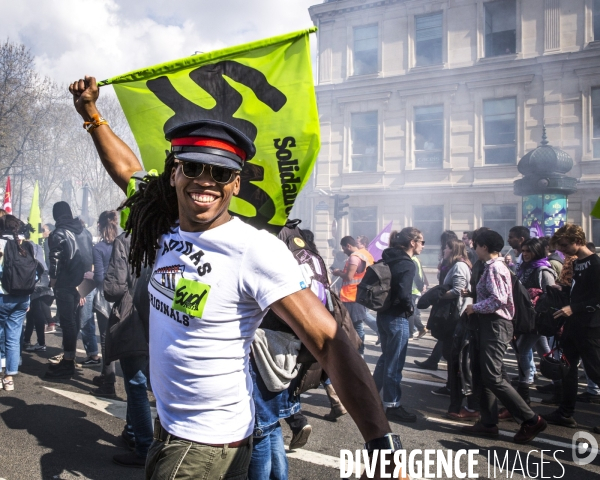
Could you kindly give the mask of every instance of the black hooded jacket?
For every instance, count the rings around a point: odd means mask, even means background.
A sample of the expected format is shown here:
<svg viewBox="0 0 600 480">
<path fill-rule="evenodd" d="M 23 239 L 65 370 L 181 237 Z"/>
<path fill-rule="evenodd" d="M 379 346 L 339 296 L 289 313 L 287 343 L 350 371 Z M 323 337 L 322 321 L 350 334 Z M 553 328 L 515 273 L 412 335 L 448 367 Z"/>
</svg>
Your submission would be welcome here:
<svg viewBox="0 0 600 480">
<path fill-rule="evenodd" d="M 49 277 L 56 280 L 55 288 L 63 288 L 76 287 L 81 284 L 85 272 L 91 271 L 93 262 L 92 249 L 92 236 L 83 226 L 78 218 L 72 218 L 68 216 L 63 216 L 56 220 L 56 229 L 48 236 L 49 254 Z"/>
<path fill-rule="evenodd" d="M 412 259 L 404 250 L 396 248 L 386 248 L 382 254 L 382 259 L 389 265 L 392 277 L 391 282 L 391 290 L 392 306 L 385 313 L 406 318 L 410 317 L 414 310 L 412 299 L 412 290 L 413 282 L 416 272 L 416 266 Z"/>
</svg>

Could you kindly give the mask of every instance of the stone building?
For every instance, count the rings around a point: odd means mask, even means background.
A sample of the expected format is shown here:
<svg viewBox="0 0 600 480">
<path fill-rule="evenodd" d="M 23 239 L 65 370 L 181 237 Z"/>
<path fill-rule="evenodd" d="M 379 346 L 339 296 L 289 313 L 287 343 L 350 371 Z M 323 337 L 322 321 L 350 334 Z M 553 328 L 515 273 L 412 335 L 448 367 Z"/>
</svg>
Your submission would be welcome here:
<svg viewBox="0 0 600 480">
<path fill-rule="evenodd" d="M 522 200 L 513 194 L 513 180 L 520 178 L 516 164 L 523 155 L 540 144 L 544 124 L 550 144 L 564 150 L 575 162 L 569 175 L 578 179 L 577 192 L 568 198 L 568 221 L 581 224 L 588 235 L 600 245 L 600 221 L 591 219 L 589 213 L 600 192 L 600 0 L 329 0 L 308 9 L 318 30 L 316 86 L 321 125 L 322 146 L 313 177 L 292 213 L 303 219 L 305 227 L 314 230 L 319 248 L 331 259 L 332 251 L 327 241 L 335 236 L 366 234 L 371 238 L 392 220 L 395 229 L 414 224 L 426 234 L 425 265 L 436 265 L 439 235 L 446 228 L 459 233 L 485 225 L 506 234 L 509 227 L 522 223 Z M 333 216 L 335 195 L 348 195 L 349 215 L 342 217 L 335 228 Z"/>
</svg>

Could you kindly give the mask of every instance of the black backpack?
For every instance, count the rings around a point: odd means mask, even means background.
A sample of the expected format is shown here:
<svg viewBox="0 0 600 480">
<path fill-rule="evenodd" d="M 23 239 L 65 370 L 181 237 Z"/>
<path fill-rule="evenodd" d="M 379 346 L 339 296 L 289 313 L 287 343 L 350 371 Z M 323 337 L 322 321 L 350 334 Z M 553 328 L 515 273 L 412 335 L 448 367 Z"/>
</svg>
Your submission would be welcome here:
<svg viewBox="0 0 600 480">
<path fill-rule="evenodd" d="M 392 306 L 391 291 L 391 281 L 392 277 L 390 268 L 388 264 L 381 259 L 367 268 L 364 276 L 357 288 L 356 302 L 376 312 L 383 312 L 387 310 Z"/>
<path fill-rule="evenodd" d="M 566 317 L 562 316 L 554 319 L 554 312 L 569 304 L 569 296 L 558 289 L 546 285 L 545 291 L 538 299 L 535 307 L 536 315 L 536 325 L 537 333 L 541 335 L 550 337 L 556 335 L 564 324 Z"/>
<path fill-rule="evenodd" d="M 7 239 L 3 249 L 2 288 L 11 295 L 19 296 L 30 295 L 34 292 L 37 281 L 38 263 L 34 253 L 32 244 L 28 242 L 24 242 L 20 245 L 26 252 L 27 256 L 22 256 L 19 252 L 18 245 L 15 240 Z"/>
<path fill-rule="evenodd" d="M 518 278 L 517 276 L 511 274 L 512 280 L 512 289 L 515 312 L 513 319 L 514 330 L 514 334 L 528 334 L 536 332 L 536 312 L 528 291 Z"/>
</svg>

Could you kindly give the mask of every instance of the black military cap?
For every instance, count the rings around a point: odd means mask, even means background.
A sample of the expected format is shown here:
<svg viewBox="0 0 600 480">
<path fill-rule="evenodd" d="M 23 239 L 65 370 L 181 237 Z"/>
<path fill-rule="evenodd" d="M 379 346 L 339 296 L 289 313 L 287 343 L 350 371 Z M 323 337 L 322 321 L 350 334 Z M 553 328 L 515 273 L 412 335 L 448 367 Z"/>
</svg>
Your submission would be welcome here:
<svg viewBox="0 0 600 480">
<path fill-rule="evenodd" d="M 167 131 L 165 137 L 171 144 L 171 150 L 177 159 L 185 161 L 216 165 L 237 170 L 242 170 L 245 161 L 250 160 L 256 153 L 254 142 L 238 129 L 221 121 L 213 120 L 199 120 L 179 125 Z"/>
</svg>

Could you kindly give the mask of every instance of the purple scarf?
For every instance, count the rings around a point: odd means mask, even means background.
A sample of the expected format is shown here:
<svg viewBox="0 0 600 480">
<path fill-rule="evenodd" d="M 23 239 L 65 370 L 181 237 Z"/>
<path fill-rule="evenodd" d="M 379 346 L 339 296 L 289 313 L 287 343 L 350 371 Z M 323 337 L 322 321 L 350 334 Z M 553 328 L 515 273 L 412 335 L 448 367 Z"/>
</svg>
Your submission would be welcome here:
<svg viewBox="0 0 600 480">
<path fill-rule="evenodd" d="M 530 262 L 522 262 L 517 268 L 517 276 L 521 282 L 526 286 L 532 274 L 542 267 L 546 267 L 551 269 L 552 266 L 546 257 Z"/>
</svg>

